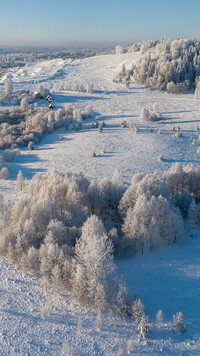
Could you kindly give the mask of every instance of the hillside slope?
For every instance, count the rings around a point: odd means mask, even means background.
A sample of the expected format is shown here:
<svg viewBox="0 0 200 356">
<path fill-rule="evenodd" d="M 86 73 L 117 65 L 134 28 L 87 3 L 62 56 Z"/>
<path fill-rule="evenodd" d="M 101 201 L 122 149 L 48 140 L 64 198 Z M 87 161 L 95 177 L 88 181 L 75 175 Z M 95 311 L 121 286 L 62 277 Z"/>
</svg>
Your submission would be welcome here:
<svg viewBox="0 0 200 356">
<path fill-rule="evenodd" d="M 128 90 L 123 83 L 114 83 L 113 79 L 124 63 L 128 69 L 139 55 L 136 53 L 127 54 L 98 56 L 81 60 L 53 60 L 27 66 L 22 69 L 16 69 L 11 73 L 15 89 L 28 89 L 35 90 L 39 83 L 51 90 L 55 108 L 59 108 L 68 103 L 83 110 L 88 104 L 93 106 L 95 113 L 100 115 L 106 126 L 100 134 L 95 127 L 88 130 L 87 124 L 91 124 L 92 120 L 85 121 L 80 132 L 68 131 L 61 129 L 43 138 L 33 151 L 22 150 L 22 154 L 15 162 L 9 163 L 10 181 L 1 181 L 0 190 L 6 200 L 12 201 L 18 193 L 16 189 L 16 176 L 20 169 L 27 181 L 37 172 L 43 172 L 53 167 L 61 171 L 68 169 L 77 172 L 82 172 L 92 178 L 111 176 L 116 169 L 121 173 L 122 179 L 128 185 L 133 174 L 139 171 L 150 172 L 167 169 L 174 163 L 191 164 L 199 166 L 200 160 L 197 146 L 192 145 L 193 139 L 198 139 L 200 120 L 200 102 L 193 99 L 193 94 L 175 95 L 151 91 L 132 82 Z M 71 302 L 55 295 L 50 290 L 45 293 L 40 285 L 37 277 L 27 277 L 1 260 L 1 328 L 0 341 L 1 355 L 69 355 L 73 348 L 73 355 L 126 355 L 128 341 L 133 340 L 131 355 L 199 355 L 199 341 L 200 315 L 198 311 L 199 291 L 199 247 L 197 230 L 196 238 L 187 243 L 159 251 L 149 255 L 117 262 L 119 273 L 123 273 L 132 293 L 137 293 L 144 302 L 146 312 L 150 318 L 152 332 L 146 342 L 138 342 L 136 326 L 129 320 L 114 320 L 111 316 L 103 315 L 101 331 L 97 330 L 97 317 L 95 313 L 81 310 Z M 182 310 L 189 328 L 185 335 L 174 335 L 171 329 L 172 314 Z M 161 120 L 157 122 L 140 123 L 139 118 L 141 109 L 145 107 L 151 109 L 154 102 L 158 103 Z M 74 80 L 83 85 L 90 83 L 94 88 L 93 94 L 59 91 L 62 84 L 73 83 Z M 160 330 L 156 328 L 154 320 L 157 309 L 163 309 L 165 326 Z M 46 303 L 51 314 L 45 318 L 41 316 L 41 310 Z M 136 124 L 140 130 L 137 134 L 128 129 L 129 122 Z M 182 129 L 183 137 L 174 137 L 173 127 Z M 122 120 L 127 120 L 127 128 L 121 128 Z M 160 155 L 164 157 L 163 161 L 157 160 Z M 95 149 L 97 157 L 91 156 Z M 2 87 L 6 76 L 0 82 Z M 58 139 L 62 132 L 63 140 Z"/>
</svg>

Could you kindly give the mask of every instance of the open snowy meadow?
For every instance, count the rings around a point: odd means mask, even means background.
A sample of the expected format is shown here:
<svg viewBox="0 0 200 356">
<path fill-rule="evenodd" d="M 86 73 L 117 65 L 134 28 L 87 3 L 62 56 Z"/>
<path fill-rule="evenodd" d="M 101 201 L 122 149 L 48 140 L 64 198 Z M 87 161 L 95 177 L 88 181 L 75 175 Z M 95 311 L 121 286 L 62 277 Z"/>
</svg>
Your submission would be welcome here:
<svg viewBox="0 0 200 356">
<path fill-rule="evenodd" d="M 55 169 L 61 177 L 67 171 L 72 172 L 78 185 L 90 183 L 78 181 L 81 172 L 89 182 L 106 177 L 110 180 L 117 171 L 123 185 L 122 192 L 127 191 L 131 185 L 133 175 L 140 173 L 145 175 L 152 174 L 159 179 L 178 163 L 182 166 L 192 166 L 194 170 L 200 168 L 200 100 L 195 98 L 192 90 L 187 93 L 175 94 L 164 91 L 151 90 L 131 79 L 128 84 L 124 77 L 120 80 L 116 80 L 124 65 L 128 71 L 140 57 L 140 52 L 127 53 L 120 54 L 109 54 L 80 59 L 53 59 L 16 68 L 0 77 L 0 94 L 3 93 L 4 84 L 8 77 L 12 80 L 14 91 L 36 91 L 39 85 L 49 91 L 52 98 L 53 110 L 49 109 L 49 103 L 42 99 L 37 100 L 38 108 L 45 111 L 44 116 L 50 112 L 66 110 L 71 110 L 77 122 L 58 126 L 56 130 L 51 130 L 34 143 L 34 149 L 20 148 L 20 154 L 12 161 L 6 163 L 9 175 L 8 179 L 0 181 L 0 192 L 9 207 L 29 189 L 37 204 L 39 193 L 50 199 L 49 192 L 40 191 L 42 184 L 50 184 L 51 176 L 37 187 L 28 188 L 30 182 L 36 173 L 46 173 L 50 169 Z M 93 355 L 149 355 L 164 355 L 179 356 L 200 355 L 200 259 L 199 228 L 184 219 L 183 226 L 176 243 L 157 244 L 153 242 L 150 248 L 134 246 L 138 253 L 127 255 L 118 253 L 112 262 L 116 268 L 116 278 L 122 275 L 132 300 L 141 300 L 144 306 L 144 311 L 149 320 L 148 325 L 149 331 L 143 339 L 140 329 L 138 337 L 138 323 L 128 313 L 124 315 L 116 314 L 109 308 L 99 311 L 96 305 L 89 307 L 77 302 L 77 298 L 72 298 L 70 293 L 59 293 L 58 287 L 42 283 L 39 274 L 26 274 L 23 268 L 15 268 L 9 259 L 0 258 L 0 356 L 25 355 L 29 356 L 44 355 L 88 356 Z M 185 332 L 174 332 L 173 315 L 179 312 L 183 312 Z M 157 114 L 158 120 L 141 120 L 141 112 L 144 108 Z M 170 232 L 171 225 L 179 227 L 179 214 L 173 209 L 173 215 L 169 219 L 167 228 Z M 21 212 L 19 207 L 18 216 L 8 209 L 8 220 L 14 230 Z M 84 209 L 80 208 L 83 223 L 78 221 L 78 212 L 76 218 L 79 230 L 86 218 L 90 219 Z M 128 211 L 121 230 L 128 236 Z M 106 231 L 117 228 L 102 215 L 106 221 Z M 19 170 L 23 176 L 23 189 L 19 189 L 20 182 L 17 178 Z M 23 212 L 22 218 L 28 215 L 32 207 L 30 203 Z M 0 109 L 11 109 L 12 104 L 4 102 Z M 79 124 L 79 112 L 85 113 L 85 119 Z M 147 196 L 150 210 L 154 205 L 152 198 Z M 76 254 L 82 258 L 79 245 L 76 249 Z M 70 232 L 71 239 L 81 235 Z M 34 105 L 33 101 L 29 99 L 29 106 Z M 79 209 L 79 199 L 75 208 Z M 163 316 L 157 314 L 161 309 Z M 93 205 L 91 211 L 96 213 Z M 68 221 L 73 218 L 67 216 Z"/>
</svg>

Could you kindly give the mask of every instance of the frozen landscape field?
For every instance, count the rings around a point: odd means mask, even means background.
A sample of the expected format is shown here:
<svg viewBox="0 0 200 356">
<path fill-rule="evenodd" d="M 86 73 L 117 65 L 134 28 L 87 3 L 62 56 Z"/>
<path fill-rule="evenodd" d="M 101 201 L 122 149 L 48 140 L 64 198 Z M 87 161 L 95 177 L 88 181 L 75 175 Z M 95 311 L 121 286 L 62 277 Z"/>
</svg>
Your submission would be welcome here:
<svg viewBox="0 0 200 356">
<path fill-rule="evenodd" d="M 22 194 L 16 187 L 17 173 L 21 170 L 27 186 L 34 174 L 54 168 L 61 173 L 69 170 L 75 173 L 82 173 L 90 179 L 111 178 L 116 170 L 120 173 L 122 182 L 128 187 L 134 174 L 138 172 L 148 174 L 156 171 L 163 172 L 176 163 L 198 167 L 200 163 L 200 150 L 194 140 L 198 142 L 200 123 L 200 100 L 194 99 L 194 93 L 182 94 L 170 94 L 166 92 L 152 91 L 132 80 L 128 89 L 123 82 L 113 82 L 124 64 L 127 70 L 132 68 L 132 64 L 139 58 L 139 52 L 101 55 L 82 59 L 55 59 L 27 65 L 21 68 L 15 68 L 0 78 L 0 91 L 7 77 L 12 79 L 15 90 L 36 90 L 40 84 L 49 90 L 52 96 L 54 109 L 62 109 L 67 103 L 82 111 L 88 105 L 92 105 L 95 118 L 98 114 L 105 125 L 100 133 L 93 123 L 93 118 L 87 118 L 78 132 L 61 128 L 43 137 L 33 150 L 21 149 L 21 155 L 7 165 L 9 172 L 9 180 L 1 180 L 0 191 L 6 202 L 11 203 Z M 1 296 L 0 300 L 1 306 L 0 355 L 68 355 L 72 356 L 101 355 L 170 355 L 174 356 L 200 355 L 200 312 L 199 308 L 200 288 L 200 249 L 198 228 L 192 229 L 186 221 L 183 237 L 176 245 L 166 246 L 147 254 L 130 258 L 116 258 L 117 273 L 123 275 L 131 294 L 137 294 L 144 304 L 145 312 L 149 317 L 150 332 L 146 340 L 138 340 L 136 323 L 129 318 L 122 318 L 102 313 L 100 321 L 95 311 L 79 307 L 69 298 L 58 295 L 49 287 L 45 292 L 40 283 L 40 278 L 36 275 L 26 275 L 21 271 L 16 269 L 1 258 L 0 289 Z M 156 101 L 161 120 L 152 122 L 141 122 L 140 114 L 143 107 L 151 110 Z M 173 315 L 179 311 L 183 312 L 187 330 L 184 334 L 175 334 L 172 329 Z M 74 83 L 84 86 L 90 85 L 93 89 L 92 93 L 60 90 L 64 84 L 74 85 Z M 162 328 L 158 328 L 155 320 L 157 311 L 161 309 L 164 315 Z M 130 124 L 138 127 L 138 134 L 129 129 Z M 48 106 L 45 101 L 41 101 L 40 105 Z M 176 136 L 176 131 L 183 134 Z M 2 108 L 10 106 L 5 104 Z M 126 120 L 126 125 L 121 124 Z M 92 157 L 94 151 L 96 156 Z"/>
</svg>

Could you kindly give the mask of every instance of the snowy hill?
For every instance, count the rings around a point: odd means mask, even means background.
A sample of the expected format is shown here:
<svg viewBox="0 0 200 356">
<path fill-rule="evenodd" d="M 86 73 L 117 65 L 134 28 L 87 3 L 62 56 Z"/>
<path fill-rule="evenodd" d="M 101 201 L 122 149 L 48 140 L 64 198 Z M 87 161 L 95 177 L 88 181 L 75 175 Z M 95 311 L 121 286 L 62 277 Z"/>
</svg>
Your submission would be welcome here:
<svg viewBox="0 0 200 356">
<path fill-rule="evenodd" d="M 86 122 L 83 127 L 80 133 L 64 132 L 64 138 L 63 142 L 58 142 L 58 131 L 44 138 L 34 152 L 26 151 L 11 168 L 11 179 L 15 178 L 20 168 L 28 179 L 35 172 L 53 167 L 60 170 L 73 167 L 73 171 L 80 171 L 92 178 L 98 177 L 111 176 L 116 169 L 121 173 L 124 182 L 129 183 L 133 173 L 144 171 L 145 173 L 168 168 L 175 162 L 198 165 L 200 160 L 197 148 L 191 145 L 193 140 L 198 138 L 198 132 L 197 127 L 200 123 L 199 115 L 200 109 L 199 101 L 194 99 L 192 94 L 176 95 L 151 91 L 135 83 L 131 83 L 130 90 L 125 89 L 124 84 L 112 82 L 124 63 L 129 68 L 137 57 L 137 53 L 99 56 L 80 60 L 68 61 L 58 60 L 47 61 L 37 64 L 29 65 L 12 73 L 15 89 L 36 89 L 39 83 L 51 90 L 55 101 L 55 108 L 63 107 L 65 103 L 71 103 L 76 107 L 83 109 L 88 104 L 92 105 L 95 112 L 107 123 L 102 135 L 95 130 L 88 131 Z M 154 102 L 158 102 L 158 109 L 162 116 L 161 120 L 155 123 L 140 123 L 139 118 L 141 109 L 145 107 L 151 109 Z M 82 84 L 91 83 L 95 89 L 93 94 L 59 91 L 62 84 L 75 82 Z M 173 138 L 174 132 L 170 131 L 174 127 L 180 127 L 183 133 L 183 138 Z M 135 134 L 128 129 L 129 121 L 139 126 L 139 135 Z M 96 161 L 90 159 L 93 149 L 98 154 Z M 127 123 L 127 128 L 123 129 L 119 126 L 124 119 Z M 163 163 L 157 160 L 161 154 L 164 158 Z M 107 153 L 102 155 L 103 148 Z"/>
<path fill-rule="evenodd" d="M 123 83 L 112 82 L 125 63 L 126 68 L 131 68 L 132 64 L 138 57 L 138 52 L 114 55 L 104 55 L 80 60 L 52 60 L 29 65 L 15 70 L 1 78 L 0 87 L 8 76 L 12 77 L 15 90 L 24 89 L 35 90 L 40 83 L 51 91 L 55 108 L 62 108 L 67 102 L 83 110 L 88 103 L 106 124 L 101 134 L 94 128 L 87 129 L 92 120 L 87 119 L 79 132 L 60 129 L 44 137 L 32 152 L 22 148 L 22 155 L 8 165 L 11 180 L 1 182 L 0 190 L 7 201 L 13 201 L 18 193 L 16 189 L 16 177 L 19 169 L 28 181 L 38 172 L 44 172 L 53 167 L 62 172 L 69 169 L 75 172 L 82 172 L 90 178 L 111 177 L 115 169 L 120 172 L 123 182 L 129 184 L 134 173 L 143 172 L 163 171 L 176 162 L 199 166 L 200 160 L 198 145 L 200 118 L 200 101 L 194 99 L 194 94 L 185 94 L 177 95 L 150 91 L 144 87 L 132 82 L 128 90 Z M 27 277 L 1 260 L 1 349 L 1 355 L 123 355 L 172 355 L 199 355 L 199 339 L 200 315 L 198 310 L 199 290 L 199 247 L 197 230 L 195 239 L 180 246 L 164 248 L 149 255 L 126 260 L 117 261 L 119 272 L 123 274 L 132 293 L 137 293 L 144 303 L 146 312 L 150 319 L 151 333 L 147 341 L 138 341 L 136 326 L 129 320 L 114 319 L 109 315 L 102 315 L 100 332 L 96 313 L 81 310 L 70 301 L 56 295 L 49 289 L 45 294 L 36 277 Z M 189 329 L 185 335 L 174 335 L 171 330 L 173 314 L 182 310 Z M 139 120 L 141 109 L 146 108 L 151 109 L 156 101 L 161 115 L 160 121 L 144 123 Z M 83 86 L 90 84 L 94 89 L 92 94 L 59 90 L 64 83 L 73 85 L 74 81 Z M 160 308 L 164 312 L 164 328 L 160 331 L 155 324 L 155 314 Z M 137 134 L 129 129 L 129 123 L 136 124 L 139 130 Z M 182 137 L 174 137 L 173 126 L 177 132 L 182 132 Z M 125 119 L 128 125 L 122 128 L 121 123 Z M 197 145 L 192 145 L 193 139 L 197 140 Z M 96 151 L 96 157 L 92 157 L 92 151 Z M 64 138 L 59 140 L 60 133 Z M 163 159 L 159 160 L 161 154 Z"/>
</svg>

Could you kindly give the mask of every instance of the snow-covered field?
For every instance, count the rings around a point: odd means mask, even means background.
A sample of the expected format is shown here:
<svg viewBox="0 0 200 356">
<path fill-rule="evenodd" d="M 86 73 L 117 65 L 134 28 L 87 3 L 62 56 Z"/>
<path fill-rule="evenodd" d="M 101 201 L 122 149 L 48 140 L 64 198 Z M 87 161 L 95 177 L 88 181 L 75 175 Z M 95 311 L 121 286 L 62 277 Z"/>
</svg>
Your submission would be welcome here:
<svg viewBox="0 0 200 356">
<path fill-rule="evenodd" d="M 53 167 L 60 171 L 71 170 L 75 172 L 82 172 L 90 178 L 111 177 L 115 170 L 119 171 L 124 182 L 129 184 L 132 176 L 135 172 L 150 172 L 167 169 L 175 162 L 199 166 L 200 155 L 197 151 L 198 147 L 192 145 L 193 139 L 198 139 L 200 123 L 200 101 L 194 99 L 192 94 L 176 95 L 151 91 L 132 82 L 128 90 L 123 83 L 114 83 L 113 79 L 121 69 L 123 62 L 129 69 L 138 56 L 137 52 L 118 55 L 106 55 L 76 60 L 53 60 L 26 66 L 11 73 L 15 89 L 36 89 L 39 83 L 49 89 L 53 96 L 55 108 L 59 108 L 70 102 L 76 107 L 82 109 L 88 104 L 92 105 L 94 110 L 107 123 L 101 134 L 94 128 L 88 130 L 87 125 L 91 120 L 85 121 L 80 132 L 68 131 L 61 129 L 43 138 L 34 151 L 22 150 L 22 155 L 13 162 L 8 164 L 11 180 L 1 181 L 0 190 L 6 200 L 12 201 L 17 194 L 16 185 L 16 175 L 20 169 L 28 181 L 36 172 L 45 171 Z M 150 319 L 151 332 L 146 342 L 137 341 L 136 325 L 129 320 L 114 319 L 109 315 L 102 316 L 101 330 L 97 331 L 97 314 L 76 308 L 69 300 L 65 300 L 49 291 L 45 293 L 36 277 L 27 277 L 1 260 L 1 300 L 1 308 L 0 355 L 128 355 L 127 345 L 132 343 L 131 355 L 200 355 L 200 313 L 199 308 L 200 286 L 200 250 L 197 231 L 196 236 L 183 244 L 163 249 L 146 256 L 117 261 L 119 272 L 123 274 L 132 293 L 137 293 L 144 303 L 146 313 Z M 145 107 L 151 109 L 155 101 L 163 119 L 157 122 L 141 123 L 139 117 L 141 109 Z M 183 335 L 175 335 L 172 331 L 172 316 L 178 311 L 182 311 L 189 330 Z M 93 94 L 59 91 L 61 85 L 75 82 L 82 84 L 92 84 L 94 88 Z M 164 315 L 164 328 L 158 329 L 155 325 L 155 313 L 162 308 Z M 50 315 L 45 318 L 41 316 L 42 307 L 47 304 L 50 308 Z M 128 127 L 130 121 L 139 126 L 139 134 L 133 133 Z M 182 130 L 183 137 L 174 138 L 173 126 Z M 126 128 L 119 127 L 123 119 L 128 123 Z M 157 160 L 160 155 L 164 157 L 163 161 Z M 92 158 L 93 150 L 98 155 Z M 63 140 L 58 139 L 62 132 Z M 0 82 L 1 88 L 5 77 Z"/>
</svg>

